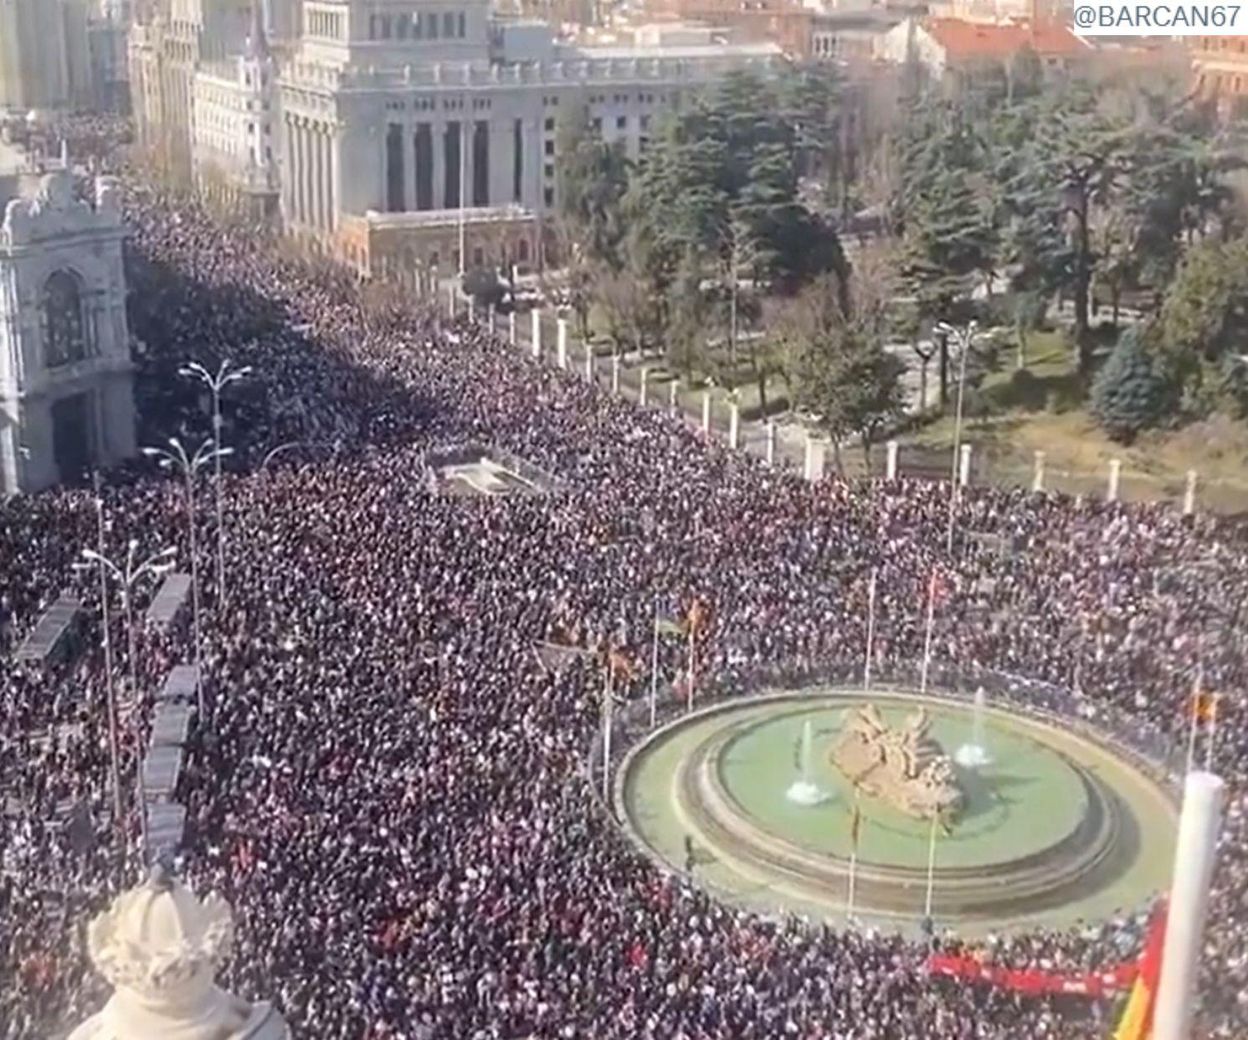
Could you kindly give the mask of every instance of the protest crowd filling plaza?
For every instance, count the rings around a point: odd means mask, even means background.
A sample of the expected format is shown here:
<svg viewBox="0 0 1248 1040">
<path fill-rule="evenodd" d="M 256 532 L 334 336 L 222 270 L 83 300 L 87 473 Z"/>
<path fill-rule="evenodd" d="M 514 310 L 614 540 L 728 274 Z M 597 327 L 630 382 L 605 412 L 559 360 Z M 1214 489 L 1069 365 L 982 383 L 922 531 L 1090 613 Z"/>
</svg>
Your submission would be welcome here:
<svg viewBox="0 0 1248 1040">
<path fill-rule="evenodd" d="M 206 716 L 195 723 L 178 796 L 189 810 L 182 870 L 195 891 L 217 891 L 236 908 L 238 945 L 221 984 L 245 997 L 273 999 L 297 1035 L 332 1040 L 523 1038 L 942 1040 L 1105 1037 L 1116 1006 L 1083 996 L 1037 995 L 929 975 L 926 938 L 791 919 L 769 920 L 715 901 L 681 873 L 664 873 L 629 842 L 597 798 L 585 764 L 599 723 L 600 669 L 588 655 L 551 671 L 533 650 L 543 640 L 616 647 L 642 664 L 621 694 L 644 700 L 655 598 L 667 617 L 706 604 L 694 694 L 748 688 L 763 671 L 807 675 L 860 666 L 865 645 L 867 582 L 876 568 L 875 666 L 911 666 L 922 656 L 927 590 L 935 568 L 946 591 L 934 616 L 933 663 L 998 671 L 1068 688 L 1081 720 L 1109 730 L 1126 725 L 1183 748 L 1194 688 L 1220 692 L 1216 731 L 1200 737 L 1229 788 L 1201 982 L 1197 1037 L 1231 1040 L 1248 1035 L 1248 854 L 1243 644 L 1234 605 L 1248 601 L 1248 540 L 1238 524 L 1172 508 L 973 488 L 959 502 L 954 553 L 945 552 L 948 485 L 927 481 L 809 482 L 702 437 L 662 409 L 645 409 L 533 358 L 478 325 L 387 294 L 328 264 L 299 259 L 253 227 L 219 224 L 190 201 L 165 196 L 126 173 L 131 324 L 139 345 L 140 444 L 199 443 L 213 433 L 199 386 L 177 375 L 187 361 L 252 367 L 224 397 L 224 588 L 216 571 L 217 527 L 210 480 L 197 490 Z M 9 499 L 0 515 L 0 1039 L 49 1036 L 96 1009 L 108 991 L 87 961 L 82 924 L 138 876 L 134 771 L 156 691 L 172 666 L 192 659 L 190 626 L 141 632 L 131 663 L 121 610 L 111 609 L 115 674 L 136 670 L 141 697 L 120 706 L 124 820 L 113 822 L 98 571 L 74 566 L 97 540 L 97 498 L 88 485 Z M 144 460 L 104 476 L 107 553 L 177 547 L 180 570 L 188 570 L 184 486 Z M 976 939 L 974 951 L 997 965 L 1081 972 L 1137 955 L 1149 906 L 1125 907 L 1110 922 Z M 425 453 L 464 442 L 494 445 L 559 480 L 552 494 L 454 497 L 430 485 Z M 61 665 L 18 664 L 11 652 L 62 592 L 83 601 L 82 653 Z M 686 647 L 678 640 L 660 656 L 665 701 L 679 700 Z M 69 827 L 45 826 L 64 804 L 79 806 Z M 940 950 L 966 948 L 937 929 Z"/>
</svg>

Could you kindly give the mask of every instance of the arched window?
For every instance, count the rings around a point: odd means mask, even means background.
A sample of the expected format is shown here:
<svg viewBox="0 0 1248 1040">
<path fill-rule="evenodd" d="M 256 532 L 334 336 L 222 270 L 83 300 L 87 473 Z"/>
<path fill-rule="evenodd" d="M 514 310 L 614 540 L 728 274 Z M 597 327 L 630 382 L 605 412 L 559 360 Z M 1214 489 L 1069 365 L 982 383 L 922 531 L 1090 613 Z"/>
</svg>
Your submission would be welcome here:
<svg viewBox="0 0 1248 1040">
<path fill-rule="evenodd" d="M 75 276 L 65 271 L 58 271 L 51 275 L 45 285 L 42 304 L 42 318 L 45 358 L 47 368 L 54 368 L 84 359 L 88 353 L 87 330 L 79 283 Z"/>
</svg>

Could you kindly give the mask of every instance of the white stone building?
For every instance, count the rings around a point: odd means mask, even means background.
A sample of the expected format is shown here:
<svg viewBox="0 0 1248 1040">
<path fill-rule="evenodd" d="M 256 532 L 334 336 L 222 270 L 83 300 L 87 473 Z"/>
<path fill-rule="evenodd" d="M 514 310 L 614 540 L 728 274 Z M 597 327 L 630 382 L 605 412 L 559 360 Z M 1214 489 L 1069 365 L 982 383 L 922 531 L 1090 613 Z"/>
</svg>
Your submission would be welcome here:
<svg viewBox="0 0 1248 1040">
<path fill-rule="evenodd" d="M 33 168 L 19 153 L 0 151 L 0 208 L 4 215 L 0 231 L 0 494 L 36 490 L 135 454 L 135 421 L 122 254 L 123 227 L 117 190 L 107 177 L 97 180 L 93 204 L 74 197 L 72 173 L 66 161 Z"/>
<path fill-rule="evenodd" d="M 23 112 L 33 109 L 54 109 L 89 106 L 94 98 L 88 31 L 88 0 L 0 0 L 0 110 Z"/>
<path fill-rule="evenodd" d="M 192 165 L 198 188 L 208 195 L 220 194 L 243 204 L 244 208 L 259 216 L 277 213 L 277 167 L 278 129 L 276 63 L 269 48 L 262 8 L 258 5 L 253 8 L 253 24 L 244 53 L 233 58 L 205 64 L 194 75 L 191 114 Z"/>
<path fill-rule="evenodd" d="M 629 47 L 582 47 L 558 44 L 547 25 L 492 18 L 488 0 L 304 0 L 301 36 L 280 76 L 282 211 L 288 228 L 370 273 L 380 269 L 457 271 L 464 248 L 464 266 L 535 262 L 543 241 L 543 220 L 556 207 L 556 134 L 560 113 L 584 102 L 593 125 L 608 139 L 621 139 L 636 157 L 661 113 L 693 89 L 738 67 L 770 69 L 784 59 L 775 44 L 724 45 L 703 34 L 693 41 Z"/>
</svg>

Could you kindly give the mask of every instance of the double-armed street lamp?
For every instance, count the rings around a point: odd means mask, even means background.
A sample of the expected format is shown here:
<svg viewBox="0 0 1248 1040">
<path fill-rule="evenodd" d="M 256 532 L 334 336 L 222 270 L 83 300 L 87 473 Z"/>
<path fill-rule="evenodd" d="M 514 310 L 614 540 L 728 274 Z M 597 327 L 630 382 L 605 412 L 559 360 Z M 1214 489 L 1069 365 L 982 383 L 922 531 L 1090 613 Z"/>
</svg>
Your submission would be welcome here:
<svg viewBox="0 0 1248 1040">
<path fill-rule="evenodd" d="M 98 566 L 103 580 L 104 575 L 112 576 L 119 587 L 126 619 L 129 664 L 130 696 L 133 710 L 137 710 L 139 698 L 136 646 L 133 612 L 134 590 L 145 577 L 159 578 L 174 567 L 175 547 L 165 547 L 140 562 L 138 558 L 138 541 L 133 539 L 128 543 L 125 559 L 118 564 L 97 550 L 84 548 L 81 555 L 85 561 Z M 143 752 L 138 739 L 138 727 L 136 723 L 136 791 L 139 803 L 139 811 L 142 861 L 146 863 L 148 855 L 148 834 L 146 796 L 143 775 Z"/>
<path fill-rule="evenodd" d="M 191 456 L 177 438 L 169 438 L 169 448 L 146 447 L 142 449 L 145 455 L 158 460 L 162 468 L 180 473 L 184 478 L 191 576 L 194 652 L 197 708 L 201 726 L 205 719 L 202 672 L 202 639 L 194 491 L 195 480 L 200 470 L 210 462 L 233 453 L 232 448 L 218 448 L 212 439 L 206 440 Z"/>
<path fill-rule="evenodd" d="M 253 372 L 251 366 L 233 367 L 231 362 L 227 359 L 222 361 L 215 375 L 198 362 L 190 362 L 178 370 L 180 375 L 200 381 L 207 386 L 212 395 L 213 409 L 213 442 L 218 445 L 222 443 L 220 402 L 222 391 L 230 384 L 244 379 Z M 225 599 L 225 535 L 223 521 L 221 454 L 215 454 L 214 489 L 215 493 L 218 536 L 217 571 L 217 593 L 219 601 L 223 603 Z"/>
<path fill-rule="evenodd" d="M 948 554 L 952 554 L 956 511 L 959 491 L 958 469 L 959 463 L 961 430 L 967 362 L 977 325 L 976 320 L 971 320 L 960 332 L 947 322 L 938 323 L 935 330 L 948 337 L 956 337 L 960 342 L 959 372 L 952 454 L 946 550 Z"/>
</svg>

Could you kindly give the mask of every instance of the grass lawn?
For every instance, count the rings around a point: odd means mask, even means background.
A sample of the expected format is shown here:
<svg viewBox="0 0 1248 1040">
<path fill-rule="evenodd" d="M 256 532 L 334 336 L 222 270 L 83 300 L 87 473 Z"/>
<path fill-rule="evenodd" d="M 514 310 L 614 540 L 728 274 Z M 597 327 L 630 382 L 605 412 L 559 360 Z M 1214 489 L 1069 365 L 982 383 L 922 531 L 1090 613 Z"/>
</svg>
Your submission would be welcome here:
<svg viewBox="0 0 1248 1040">
<path fill-rule="evenodd" d="M 1181 496 L 1188 469 L 1199 473 L 1199 500 L 1220 511 L 1248 511 L 1248 426 L 1217 417 L 1176 431 L 1153 431 L 1127 446 L 1110 441 L 1084 408 L 1082 389 L 1070 353 L 1057 333 L 1040 333 L 1029 344 L 1027 369 L 1016 372 L 1012 351 L 1003 352 L 1004 369 L 986 377 L 981 398 L 987 414 L 968 414 L 964 422 L 964 438 L 975 446 L 989 479 L 1021 483 L 1030 482 L 1036 450 L 1045 452 L 1046 486 L 1098 495 L 1104 492 L 1111 458 L 1122 460 L 1120 494 L 1129 500 Z M 907 436 L 904 443 L 947 452 L 952 445 L 953 417 L 947 414 Z"/>
</svg>

